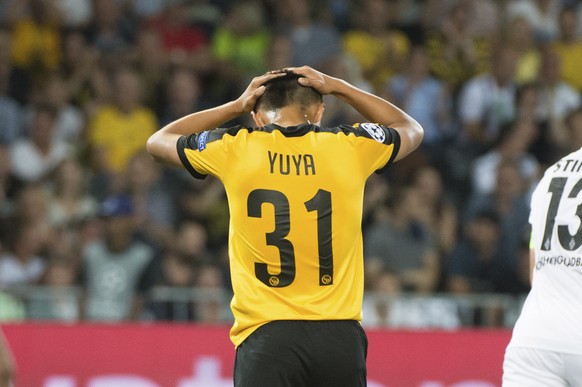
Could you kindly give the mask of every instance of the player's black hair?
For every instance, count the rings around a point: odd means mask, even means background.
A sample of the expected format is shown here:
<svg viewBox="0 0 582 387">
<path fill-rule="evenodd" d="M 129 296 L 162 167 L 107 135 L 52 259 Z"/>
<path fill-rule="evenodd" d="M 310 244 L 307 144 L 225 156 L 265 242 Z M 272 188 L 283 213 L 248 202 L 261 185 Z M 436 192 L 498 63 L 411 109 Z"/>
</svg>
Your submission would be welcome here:
<svg viewBox="0 0 582 387">
<path fill-rule="evenodd" d="M 310 87 L 303 86 L 297 82 L 301 76 L 287 71 L 286 75 L 275 78 L 265 83 L 266 90 L 258 99 L 254 107 L 256 113 L 259 109 L 268 110 L 275 110 L 293 104 L 297 104 L 304 108 L 323 101 L 322 96 L 318 91 Z"/>
</svg>

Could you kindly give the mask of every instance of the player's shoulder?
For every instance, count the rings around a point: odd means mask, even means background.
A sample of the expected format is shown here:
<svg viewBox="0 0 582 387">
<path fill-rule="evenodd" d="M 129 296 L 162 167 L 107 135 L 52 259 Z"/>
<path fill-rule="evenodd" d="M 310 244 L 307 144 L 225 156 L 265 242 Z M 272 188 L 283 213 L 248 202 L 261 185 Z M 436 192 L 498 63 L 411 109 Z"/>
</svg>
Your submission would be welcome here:
<svg viewBox="0 0 582 387">
<path fill-rule="evenodd" d="M 381 124 L 366 122 L 362 123 L 356 123 L 351 126 L 345 125 L 341 125 L 336 128 L 347 134 L 351 134 L 356 137 L 370 139 L 387 145 L 394 144 L 399 144 L 400 140 L 398 132 L 394 129 Z"/>
<path fill-rule="evenodd" d="M 206 149 L 207 145 L 215 141 L 219 141 L 229 136 L 231 137 L 235 137 L 241 133 L 253 132 L 253 128 L 241 125 L 221 128 L 216 128 L 197 133 L 187 136 L 182 136 L 178 141 L 178 149 L 188 149 L 201 151 Z"/>
</svg>

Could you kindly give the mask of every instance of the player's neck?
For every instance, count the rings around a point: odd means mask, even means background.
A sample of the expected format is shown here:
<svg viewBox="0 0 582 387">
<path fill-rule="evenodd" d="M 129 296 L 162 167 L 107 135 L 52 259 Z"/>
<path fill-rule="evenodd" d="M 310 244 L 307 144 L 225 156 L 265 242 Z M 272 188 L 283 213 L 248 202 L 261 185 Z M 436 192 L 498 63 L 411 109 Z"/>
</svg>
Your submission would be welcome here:
<svg viewBox="0 0 582 387">
<path fill-rule="evenodd" d="M 299 107 L 293 106 L 288 106 L 272 111 L 266 112 L 265 115 L 268 119 L 269 123 L 278 125 L 283 127 L 296 126 L 307 123 L 311 123 L 309 119 L 305 113 Z"/>
</svg>

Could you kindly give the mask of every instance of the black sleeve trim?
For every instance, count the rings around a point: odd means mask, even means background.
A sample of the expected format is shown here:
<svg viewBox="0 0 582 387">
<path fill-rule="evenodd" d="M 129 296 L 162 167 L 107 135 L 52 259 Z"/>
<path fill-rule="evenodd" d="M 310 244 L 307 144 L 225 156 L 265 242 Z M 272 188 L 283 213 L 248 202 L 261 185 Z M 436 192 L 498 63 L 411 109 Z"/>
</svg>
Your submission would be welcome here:
<svg viewBox="0 0 582 387">
<path fill-rule="evenodd" d="M 192 135 L 180 137 L 177 142 L 177 151 L 180 159 L 182 163 L 186 169 L 194 178 L 199 179 L 205 179 L 207 176 L 207 174 L 203 174 L 195 170 L 195 169 L 190 163 L 185 153 L 185 149 L 192 149 L 191 144 L 196 144 L 195 138 L 196 134 L 192 134 Z"/>
<path fill-rule="evenodd" d="M 395 159 L 399 151 L 401 142 L 399 133 L 394 129 L 388 127 L 387 129 L 391 136 L 391 141 L 390 141 L 394 146 L 393 151 L 388 161 L 384 166 L 377 170 L 376 169 L 376 173 L 382 173 Z"/>
</svg>

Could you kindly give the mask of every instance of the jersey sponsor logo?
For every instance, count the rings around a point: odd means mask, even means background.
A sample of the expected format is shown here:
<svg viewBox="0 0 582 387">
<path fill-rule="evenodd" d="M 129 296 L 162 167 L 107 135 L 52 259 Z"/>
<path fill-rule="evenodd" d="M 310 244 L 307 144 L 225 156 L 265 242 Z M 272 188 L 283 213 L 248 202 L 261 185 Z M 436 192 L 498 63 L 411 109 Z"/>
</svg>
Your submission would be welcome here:
<svg viewBox="0 0 582 387">
<path fill-rule="evenodd" d="M 359 126 L 362 128 L 375 140 L 381 143 L 385 142 L 386 135 L 384 131 L 378 124 L 368 123 L 363 123 Z"/>
<path fill-rule="evenodd" d="M 556 256 L 541 256 L 536 259 L 536 270 L 540 270 L 542 268 L 547 265 L 550 266 L 557 266 L 574 267 L 579 268 L 577 267 L 582 267 L 582 257 L 578 256 L 567 256 L 560 255 Z"/>
<path fill-rule="evenodd" d="M 206 147 L 207 140 L 209 133 L 209 131 L 203 131 L 197 138 L 197 144 L 198 150 L 199 152 L 203 151 Z"/>
</svg>

